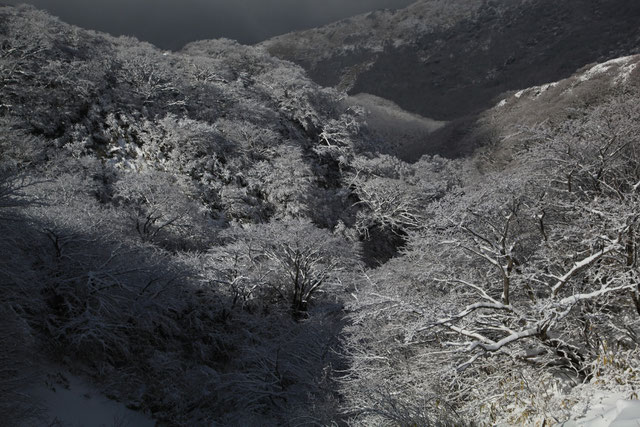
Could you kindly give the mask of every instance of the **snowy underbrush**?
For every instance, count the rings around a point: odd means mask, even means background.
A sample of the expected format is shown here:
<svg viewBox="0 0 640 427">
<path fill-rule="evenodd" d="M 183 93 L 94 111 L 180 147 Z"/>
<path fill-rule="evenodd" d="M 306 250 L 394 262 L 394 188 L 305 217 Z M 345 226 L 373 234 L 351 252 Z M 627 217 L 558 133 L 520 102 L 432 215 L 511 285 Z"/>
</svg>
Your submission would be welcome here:
<svg viewBox="0 0 640 427">
<path fill-rule="evenodd" d="M 505 426 L 516 425 L 541 426 L 567 422 L 585 422 L 606 412 L 603 402 L 615 406 L 616 400 L 638 400 L 637 390 L 640 385 L 640 365 L 637 350 L 610 350 L 605 343 L 600 349 L 600 353 L 590 365 L 591 374 L 586 378 L 582 379 L 565 370 L 550 369 L 546 372 L 530 367 L 520 366 L 505 373 L 507 365 L 496 369 L 494 375 L 482 375 L 469 382 L 476 385 L 466 390 L 469 404 L 461 411 L 469 414 L 478 425 L 496 425 Z"/>
<path fill-rule="evenodd" d="M 143 239 L 132 230 L 131 218 L 88 198 L 84 187 L 71 185 L 65 189 L 59 181 L 46 180 L 28 189 L 31 205 L 2 210 L 17 221 L 4 228 L 0 243 L 7 257 L 0 261 L 3 297 L 0 313 L 3 343 L 0 353 L 0 415 L 10 413 L 17 423 L 36 412 L 37 402 L 19 395 L 37 378 L 31 365 L 57 363 L 93 381 L 103 393 L 170 425 L 248 425 L 281 424 L 297 418 L 302 423 L 324 423 L 336 417 L 332 381 L 332 364 L 337 359 L 334 351 L 342 321 L 342 309 L 337 301 L 322 296 L 313 304 L 305 302 L 305 314 L 292 315 L 290 303 L 282 299 L 268 284 L 251 282 L 253 294 L 242 293 L 214 273 L 222 269 L 221 260 L 201 252 L 169 251 Z"/>
<path fill-rule="evenodd" d="M 0 417 L 6 425 L 21 425 L 38 417 L 38 410 L 22 392 L 24 387 L 35 382 L 40 376 L 33 356 L 36 344 L 33 330 L 25 320 L 26 315 L 32 310 L 37 310 L 40 306 L 37 296 L 33 292 L 38 290 L 37 277 L 28 267 L 28 242 L 35 236 L 22 228 L 25 224 L 23 218 L 14 211 L 24 204 L 25 199 L 22 190 L 28 183 L 2 169 L 0 173 L 0 254 L 0 288 L 2 292 L 0 303 L 0 337 L 2 337 L 0 347 Z M 28 306 L 24 303 L 30 298 L 35 299 Z"/>
<path fill-rule="evenodd" d="M 29 397 L 23 393 L 25 386 L 32 384 L 39 378 L 39 373 L 32 356 L 31 352 L 34 348 L 34 340 L 29 327 L 19 315 L 13 311 L 9 304 L 3 303 L 0 307 L 0 334 L 3 338 L 0 348 L 0 418 L 5 426 L 19 426 L 37 419 L 40 413 L 38 408 L 33 405 Z"/>
</svg>

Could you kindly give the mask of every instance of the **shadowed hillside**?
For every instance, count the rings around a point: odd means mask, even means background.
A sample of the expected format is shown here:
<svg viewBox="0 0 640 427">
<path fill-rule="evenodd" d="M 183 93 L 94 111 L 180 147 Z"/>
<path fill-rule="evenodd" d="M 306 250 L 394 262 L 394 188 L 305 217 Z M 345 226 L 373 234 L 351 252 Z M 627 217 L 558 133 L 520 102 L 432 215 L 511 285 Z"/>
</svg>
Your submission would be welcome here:
<svg viewBox="0 0 640 427">
<path fill-rule="evenodd" d="M 404 109 L 435 119 L 450 120 L 478 112 L 489 107 L 496 96 L 505 91 L 554 81 L 568 76 L 587 63 L 606 60 L 638 51 L 640 32 L 637 22 L 640 17 L 640 4 L 632 0 L 581 0 L 559 1 L 549 0 L 503 1 L 460 0 L 449 2 L 426 0 L 395 12 L 383 11 L 363 15 L 321 28 L 277 37 L 262 44 L 274 55 L 301 64 L 313 79 L 322 85 L 339 87 L 353 93 L 365 92 L 392 100 Z"/>
</svg>

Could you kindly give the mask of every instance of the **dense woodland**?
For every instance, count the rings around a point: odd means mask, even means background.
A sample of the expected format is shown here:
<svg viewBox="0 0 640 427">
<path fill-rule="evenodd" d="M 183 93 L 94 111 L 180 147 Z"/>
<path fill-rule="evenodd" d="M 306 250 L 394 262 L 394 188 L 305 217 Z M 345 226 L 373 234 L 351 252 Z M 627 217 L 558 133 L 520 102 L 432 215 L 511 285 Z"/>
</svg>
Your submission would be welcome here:
<svg viewBox="0 0 640 427">
<path fill-rule="evenodd" d="M 39 425 L 37 404 L 24 393 L 26 385 L 39 382 L 50 364 L 63 365 L 89 379 L 107 395 L 152 416 L 161 425 L 492 425 L 497 423 L 547 425 L 566 420 L 596 392 L 619 393 L 635 399 L 639 376 L 640 280 L 637 260 L 640 218 L 639 57 L 628 57 L 584 68 L 568 80 L 503 95 L 504 100 L 481 115 L 461 136 L 479 148 L 464 158 L 425 156 L 408 164 L 389 151 L 397 143 L 374 138 L 361 108 L 345 106 L 343 92 L 315 85 L 297 65 L 270 56 L 264 49 L 225 40 L 194 42 L 178 52 L 165 52 L 131 38 L 116 38 L 73 27 L 31 7 L 0 7 L 0 289 L 0 417 L 5 425 Z"/>
</svg>

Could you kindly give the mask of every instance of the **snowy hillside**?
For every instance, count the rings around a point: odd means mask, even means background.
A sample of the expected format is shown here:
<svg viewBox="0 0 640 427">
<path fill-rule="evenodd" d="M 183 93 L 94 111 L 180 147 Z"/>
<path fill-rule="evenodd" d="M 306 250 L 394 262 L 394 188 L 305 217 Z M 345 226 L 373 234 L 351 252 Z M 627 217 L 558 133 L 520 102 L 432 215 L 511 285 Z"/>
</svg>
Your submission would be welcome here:
<svg viewBox="0 0 640 427">
<path fill-rule="evenodd" d="M 380 12 L 381 37 L 398 29 L 396 47 L 384 46 L 383 52 L 423 53 L 401 25 L 433 38 L 427 45 L 447 53 L 425 87 L 401 74 L 377 74 L 411 87 L 413 97 L 384 99 L 375 91 L 355 91 L 366 74 L 357 74 L 353 95 L 315 84 L 299 66 L 270 55 L 267 50 L 222 39 L 194 42 L 179 52 L 164 52 L 132 38 L 117 38 L 74 27 L 31 7 L 0 7 L 0 418 L 2 425 L 117 424 L 125 421 L 172 426 L 256 425 L 449 426 L 624 424 L 637 416 L 640 381 L 640 146 L 640 56 L 623 56 L 598 63 L 590 59 L 569 71 L 588 49 L 595 57 L 636 48 L 631 26 L 636 3 L 572 1 L 574 18 L 563 3 L 532 0 L 517 2 L 419 2 L 403 12 Z M 526 68 L 530 76 L 493 87 L 472 77 L 490 66 L 472 52 L 455 57 L 447 40 L 468 41 L 469 31 L 505 41 L 522 22 L 538 22 L 545 38 L 556 16 L 571 29 L 558 29 L 560 42 L 586 43 L 584 28 L 602 29 L 586 18 L 597 12 L 604 23 L 617 23 L 607 36 L 541 72 L 536 66 L 553 51 L 526 49 L 496 80 Z M 422 116 L 402 103 L 420 98 L 430 108 Z M 457 86 L 436 86 L 438 73 L 450 73 Z M 420 10 L 430 15 L 427 27 L 410 18 Z M 541 80 L 557 66 L 567 77 Z M 485 53 L 500 62 L 507 50 L 491 51 Z M 349 51 L 348 41 L 337 36 L 335 43 Z M 513 42 L 536 39 L 532 31 Z"/>
</svg>

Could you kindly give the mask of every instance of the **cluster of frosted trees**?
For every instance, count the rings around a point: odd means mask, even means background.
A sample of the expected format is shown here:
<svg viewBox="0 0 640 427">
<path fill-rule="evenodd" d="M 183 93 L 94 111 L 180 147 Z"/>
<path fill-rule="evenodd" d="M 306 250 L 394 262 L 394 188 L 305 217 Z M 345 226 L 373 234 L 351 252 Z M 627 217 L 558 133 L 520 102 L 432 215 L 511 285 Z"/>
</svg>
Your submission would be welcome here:
<svg viewBox="0 0 640 427">
<path fill-rule="evenodd" d="M 564 420 L 580 396 L 571 392 L 572 387 L 588 385 L 632 398 L 638 370 L 639 282 L 637 240 L 640 217 L 640 154 L 636 138 L 636 98 L 619 94 L 603 104 L 580 111 L 578 117 L 560 125 L 528 129 L 523 137 L 530 139 L 512 154 L 512 160 L 499 165 L 456 160 L 440 170 L 438 182 L 448 177 L 449 191 L 440 195 L 400 185 L 407 180 L 397 179 L 395 198 L 420 202 L 419 207 L 385 213 L 396 221 L 385 221 L 391 226 L 403 223 L 408 242 L 401 255 L 369 274 L 354 303 L 349 349 L 352 369 L 343 382 L 354 412 L 366 423 L 373 420 L 423 424 L 466 411 L 470 418 L 490 422 L 527 423 Z M 369 204 L 375 213 L 384 212 L 378 194 Z M 425 218 L 419 227 L 404 218 Z M 425 194 L 434 194 L 432 201 L 420 201 Z"/>
<path fill-rule="evenodd" d="M 7 345 L 0 350 L 0 412 L 38 416 L 22 395 L 21 384 L 39 380 L 37 353 L 55 362 L 82 365 L 102 390 L 175 425 L 240 424 L 326 424 L 347 420 L 355 425 L 396 425 L 461 424 L 468 420 L 515 423 L 561 420 L 583 386 L 628 393 L 636 387 L 639 303 L 637 248 L 640 177 L 636 97 L 614 92 L 607 102 L 580 108 L 568 121 L 521 129 L 521 142 L 507 155 L 498 141 L 466 159 L 452 160 L 426 156 L 413 164 L 375 152 L 358 108 L 345 109 L 337 92 L 313 85 L 300 69 L 256 49 L 224 40 L 194 43 L 179 53 L 165 53 L 131 39 L 117 39 L 72 28 L 31 8 L 1 8 L 0 79 L 0 239 L 1 331 Z"/>
</svg>

